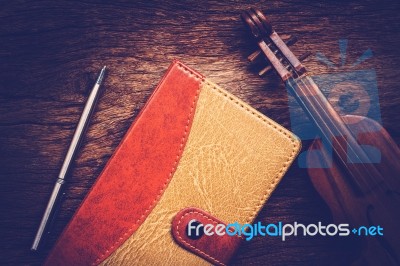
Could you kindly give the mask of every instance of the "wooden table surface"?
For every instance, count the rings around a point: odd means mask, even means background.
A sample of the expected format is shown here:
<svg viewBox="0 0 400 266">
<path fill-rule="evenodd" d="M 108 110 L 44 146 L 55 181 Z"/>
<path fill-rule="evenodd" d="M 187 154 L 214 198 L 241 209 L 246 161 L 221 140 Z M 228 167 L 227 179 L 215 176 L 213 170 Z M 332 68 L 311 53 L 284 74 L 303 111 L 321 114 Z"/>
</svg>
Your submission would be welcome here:
<svg viewBox="0 0 400 266">
<path fill-rule="evenodd" d="M 172 60 L 178 58 L 286 127 L 290 126 L 287 92 L 277 77 L 272 74 L 261 80 L 256 74 L 256 67 L 248 64 L 246 58 L 255 47 L 239 17 L 241 11 L 250 7 L 258 7 L 271 17 L 277 32 L 296 35 L 300 40 L 292 50 L 299 55 L 309 50 L 313 55 L 305 63 L 312 75 L 346 71 L 346 67 L 334 71 L 315 59 L 316 52 L 322 52 L 334 62 L 340 62 L 338 39 L 348 39 L 347 60 L 352 63 L 369 47 L 373 52 L 373 57 L 360 64 L 356 69 L 374 69 L 377 75 L 382 123 L 399 145 L 400 141 L 400 73 L 398 69 L 400 58 L 400 2 L 396 0 L 344 1 L 229 1 L 133 1 L 129 2 L 82 0 L 65 1 L 2 1 L 0 11 L 0 253 L 0 265 L 36 265 L 42 262 L 116 147 Z M 357 246 L 339 238 L 307 237 L 291 238 L 284 242 L 277 238 L 263 237 L 245 243 L 238 252 L 234 264 L 304 265 L 327 264 L 347 264 L 357 253 Z M 69 176 L 66 195 L 48 241 L 42 251 L 36 254 L 30 252 L 30 247 L 85 102 L 98 72 L 103 65 L 107 65 L 109 70 L 104 84 L 104 90 L 87 134 Z M 312 223 L 332 221 L 328 208 L 311 185 L 305 169 L 300 169 L 295 162 L 257 218 L 261 222 L 295 222 Z"/>
</svg>

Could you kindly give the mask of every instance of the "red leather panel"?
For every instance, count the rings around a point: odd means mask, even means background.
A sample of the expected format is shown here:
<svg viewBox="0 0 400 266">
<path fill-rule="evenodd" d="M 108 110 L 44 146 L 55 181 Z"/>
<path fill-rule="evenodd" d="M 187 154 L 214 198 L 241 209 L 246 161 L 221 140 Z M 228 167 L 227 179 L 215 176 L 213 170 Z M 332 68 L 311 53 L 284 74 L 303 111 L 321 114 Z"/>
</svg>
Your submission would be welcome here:
<svg viewBox="0 0 400 266">
<path fill-rule="evenodd" d="M 190 128 L 198 95 L 203 77 L 186 69 L 187 68 L 175 60 L 145 106 L 128 131 L 91 190 L 65 230 L 46 261 L 46 265 L 83 265 L 98 264 L 106 258 L 126 240 L 140 225 L 146 218 L 160 198 L 175 170 L 185 145 Z"/>
<path fill-rule="evenodd" d="M 191 239 L 187 234 L 189 221 L 195 220 L 204 226 L 211 223 L 214 227 L 218 224 L 226 224 L 200 209 L 191 207 L 192 208 L 186 208 L 180 211 L 174 218 L 172 222 L 172 234 L 176 242 L 181 246 L 191 252 L 201 257 L 215 265 L 227 265 L 242 241 L 242 238 L 236 235 L 234 236 L 225 235 L 221 236 L 214 234 L 210 236 L 203 234 L 199 239 Z"/>
</svg>

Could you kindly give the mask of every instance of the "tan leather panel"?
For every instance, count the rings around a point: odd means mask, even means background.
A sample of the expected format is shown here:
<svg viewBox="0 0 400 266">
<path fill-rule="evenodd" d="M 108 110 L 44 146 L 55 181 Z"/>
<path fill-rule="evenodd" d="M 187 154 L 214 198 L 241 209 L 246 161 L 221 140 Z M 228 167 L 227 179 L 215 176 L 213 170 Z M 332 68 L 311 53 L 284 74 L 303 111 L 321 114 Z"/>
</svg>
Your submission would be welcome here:
<svg viewBox="0 0 400 266">
<path fill-rule="evenodd" d="M 187 143 L 177 169 L 165 192 L 156 206 L 136 232 L 102 264 L 107 265 L 163 265 L 168 264 L 181 265 L 208 264 L 205 260 L 185 250 L 177 245 L 172 238 L 170 230 L 173 217 L 183 208 L 192 206 L 202 209 L 227 223 L 233 222 L 246 223 L 251 222 L 280 180 L 300 149 L 300 141 L 290 132 L 253 109 L 243 102 L 206 80 L 203 84 L 198 101 L 192 126 Z"/>
</svg>

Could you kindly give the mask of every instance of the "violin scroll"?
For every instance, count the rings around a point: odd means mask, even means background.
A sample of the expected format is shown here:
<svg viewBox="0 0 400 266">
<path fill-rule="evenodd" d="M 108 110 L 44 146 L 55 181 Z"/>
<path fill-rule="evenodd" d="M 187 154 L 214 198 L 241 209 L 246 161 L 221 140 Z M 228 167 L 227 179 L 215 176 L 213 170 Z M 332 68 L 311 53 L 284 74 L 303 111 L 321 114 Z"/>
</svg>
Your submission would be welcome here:
<svg viewBox="0 0 400 266">
<path fill-rule="evenodd" d="M 306 70 L 300 61 L 301 61 L 308 57 L 311 53 L 306 53 L 299 57 L 299 59 L 289 50 L 288 46 L 293 45 L 298 39 L 289 35 L 287 38 L 283 37 L 282 38 L 273 30 L 272 25 L 264 14 L 260 10 L 251 8 L 241 14 L 241 18 L 250 31 L 253 37 L 255 38 L 260 49 L 252 53 L 248 58 L 251 63 L 262 55 L 267 59 L 267 65 L 259 72 L 259 76 L 263 76 L 274 68 L 281 78 L 285 81 L 291 77 L 296 78 L 300 76 L 306 72 Z"/>
</svg>

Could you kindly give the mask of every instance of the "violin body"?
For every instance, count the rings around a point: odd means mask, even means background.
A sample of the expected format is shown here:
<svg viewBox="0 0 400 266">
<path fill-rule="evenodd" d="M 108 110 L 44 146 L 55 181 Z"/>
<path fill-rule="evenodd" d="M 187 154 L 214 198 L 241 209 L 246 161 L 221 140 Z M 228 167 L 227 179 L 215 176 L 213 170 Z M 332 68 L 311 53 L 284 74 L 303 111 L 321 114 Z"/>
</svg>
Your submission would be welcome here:
<svg viewBox="0 0 400 266">
<path fill-rule="evenodd" d="M 330 208 L 335 222 L 340 223 L 349 223 L 351 231 L 354 227 L 365 226 L 381 226 L 383 230 L 383 236 L 372 236 L 362 237 L 362 251 L 355 265 L 400 265 L 400 157 L 400 149 L 387 132 L 379 123 L 368 118 L 356 116 L 342 116 L 343 121 L 356 137 L 360 145 L 367 145 L 374 148 L 380 152 L 380 162 L 374 163 L 376 167 L 383 177 L 388 189 L 378 186 L 364 195 L 357 195 L 351 187 L 342 166 L 335 162 L 335 156 L 332 157 L 318 138 L 310 146 L 309 150 L 319 150 L 319 153 L 309 152 L 307 158 L 307 163 L 314 166 L 318 160 L 327 160 L 321 163 L 331 163 L 330 167 L 324 168 L 309 168 L 308 173 L 315 188 Z M 360 164 L 352 164 L 351 167 L 364 167 Z M 339 142 L 344 140 L 338 139 Z"/>
</svg>

